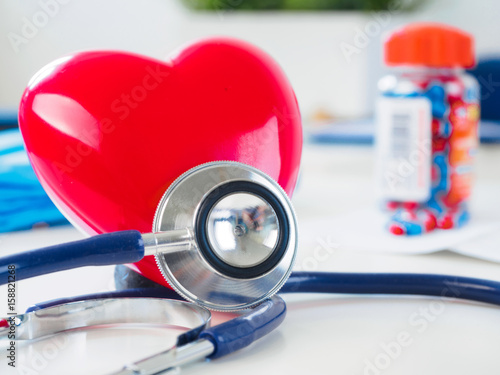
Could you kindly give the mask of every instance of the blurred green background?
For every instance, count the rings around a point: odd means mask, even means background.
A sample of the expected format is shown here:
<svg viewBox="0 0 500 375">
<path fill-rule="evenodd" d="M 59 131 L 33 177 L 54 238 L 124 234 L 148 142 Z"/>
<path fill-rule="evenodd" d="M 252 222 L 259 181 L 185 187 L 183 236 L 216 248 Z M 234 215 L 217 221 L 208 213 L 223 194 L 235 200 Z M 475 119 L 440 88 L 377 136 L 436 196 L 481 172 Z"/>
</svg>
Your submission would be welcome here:
<svg viewBox="0 0 500 375">
<path fill-rule="evenodd" d="M 403 1 L 401 0 L 183 0 L 190 8 L 198 10 L 211 10 L 215 11 L 220 10 L 312 10 L 365 10 L 370 11 L 385 10 L 397 7 L 398 9 L 405 8 L 412 8 L 422 1 L 420 0 Z"/>
</svg>

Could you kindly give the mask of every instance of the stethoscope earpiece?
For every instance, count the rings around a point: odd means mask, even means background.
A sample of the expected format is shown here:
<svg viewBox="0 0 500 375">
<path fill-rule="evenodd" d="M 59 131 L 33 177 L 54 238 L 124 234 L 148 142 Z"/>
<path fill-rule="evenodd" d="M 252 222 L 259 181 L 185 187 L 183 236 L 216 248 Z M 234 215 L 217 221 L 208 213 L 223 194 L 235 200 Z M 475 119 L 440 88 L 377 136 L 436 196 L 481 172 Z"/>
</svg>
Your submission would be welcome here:
<svg viewBox="0 0 500 375">
<path fill-rule="evenodd" d="M 168 189 L 160 201 L 154 218 L 153 231 L 159 249 L 155 254 L 158 267 L 171 286 L 186 299 L 213 310 L 228 311 L 243 309 L 257 304 L 276 293 L 284 284 L 291 272 L 297 250 L 297 223 L 291 203 L 283 189 L 271 178 L 259 170 L 239 162 L 219 161 L 197 166 L 180 176 Z"/>
</svg>

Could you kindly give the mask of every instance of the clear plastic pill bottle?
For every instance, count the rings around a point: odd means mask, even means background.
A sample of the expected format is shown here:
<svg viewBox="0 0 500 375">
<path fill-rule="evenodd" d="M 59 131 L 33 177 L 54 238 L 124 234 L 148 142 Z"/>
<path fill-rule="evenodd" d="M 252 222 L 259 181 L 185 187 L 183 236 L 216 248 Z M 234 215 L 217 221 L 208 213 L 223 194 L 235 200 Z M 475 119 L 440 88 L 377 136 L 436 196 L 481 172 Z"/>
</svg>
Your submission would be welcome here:
<svg viewBox="0 0 500 375">
<path fill-rule="evenodd" d="M 472 190 L 474 157 L 478 144 L 479 88 L 477 81 L 463 71 L 475 64 L 473 39 L 470 34 L 447 25 L 426 23 L 413 23 L 391 33 L 384 42 L 384 63 L 391 68 L 391 74 L 380 79 L 378 85 L 380 93 L 377 103 L 376 127 L 377 171 L 377 183 L 379 196 L 385 207 L 392 211 L 387 227 L 392 234 L 403 235 L 421 234 L 438 228 L 447 229 L 464 225 L 470 217 L 467 205 Z"/>
</svg>

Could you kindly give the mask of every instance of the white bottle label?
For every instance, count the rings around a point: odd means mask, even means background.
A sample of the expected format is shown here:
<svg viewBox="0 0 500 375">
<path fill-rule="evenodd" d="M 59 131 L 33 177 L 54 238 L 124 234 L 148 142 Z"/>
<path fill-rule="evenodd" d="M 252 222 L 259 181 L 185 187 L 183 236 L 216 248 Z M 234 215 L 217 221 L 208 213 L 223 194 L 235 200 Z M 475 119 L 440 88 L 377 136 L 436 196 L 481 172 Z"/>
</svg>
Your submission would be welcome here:
<svg viewBox="0 0 500 375">
<path fill-rule="evenodd" d="M 383 97 L 378 100 L 377 105 L 376 123 L 377 175 L 380 199 L 397 201 L 424 202 L 430 197 L 431 183 L 432 143 L 432 117 L 430 100 L 424 97 L 417 97 L 393 98 Z"/>
</svg>

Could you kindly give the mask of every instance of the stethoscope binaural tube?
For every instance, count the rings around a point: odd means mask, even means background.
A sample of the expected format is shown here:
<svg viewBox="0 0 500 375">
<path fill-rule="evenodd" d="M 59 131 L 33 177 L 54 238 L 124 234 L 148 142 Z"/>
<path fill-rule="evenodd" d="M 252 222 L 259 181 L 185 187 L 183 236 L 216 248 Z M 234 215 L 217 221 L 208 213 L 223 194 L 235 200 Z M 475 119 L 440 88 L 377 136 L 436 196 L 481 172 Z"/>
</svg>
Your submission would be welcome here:
<svg viewBox="0 0 500 375">
<path fill-rule="evenodd" d="M 7 283 L 10 275 L 15 274 L 15 281 L 45 274 L 79 267 L 133 263 L 148 255 L 154 255 L 160 270 L 169 284 L 184 298 L 212 310 L 229 311 L 244 309 L 258 304 L 275 294 L 284 284 L 291 272 L 297 249 L 297 224 L 292 206 L 286 194 L 274 180 L 259 170 L 241 163 L 222 161 L 204 164 L 187 171 L 170 186 L 160 201 L 153 221 L 153 233 L 141 234 L 132 230 L 100 235 L 87 239 L 17 254 L 0 258 L 0 284 Z"/>
<path fill-rule="evenodd" d="M 414 295 L 434 296 L 450 299 L 461 299 L 500 305 L 500 282 L 459 276 L 421 274 L 293 272 L 279 293 L 373 294 Z M 179 336 L 176 347 L 127 366 L 112 375 L 157 374 L 159 369 L 167 369 L 173 366 L 207 358 L 212 359 L 218 358 L 247 346 L 277 328 L 285 318 L 286 305 L 279 295 L 266 300 L 256 307 L 246 311 L 243 315 L 212 328 L 198 327 Z M 97 316 L 92 315 L 92 321 L 75 319 L 82 310 L 79 303 L 85 303 L 89 306 L 105 304 L 115 304 L 118 308 L 135 303 L 131 300 L 137 299 L 140 312 L 139 321 L 143 320 L 143 302 L 158 304 L 172 304 L 177 308 L 182 307 L 186 308 L 189 304 L 175 306 L 175 302 L 160 301 L 164 298 L 179 298 L 173 291 L 160 286 L 146 288 L 115 291 L 91 295 L 74 297 L 45 302 L 32 306 L 26 313 L 31 315 L 34 311 L 40 319 L 31 320 L 20 317 L 21 323 L 26 323 L 25 332 L 32 332 L 30 325 L 40 320 L 35 337 L 89 324 L 103 324 L 102 318 L 112 320 L 107 323 L 121 323 L 122 317 L 118 314 L 106 314 L 101 310 L 97 311 Z M 0 320 L 0 340 L 8 330 L 7 325 L 2 326 Z M 45 319 L 55 319 L 56 324 L 46 326 Z M 204 319 L 190 319 L 198 324 L 208 320 Z M 194 310 L 206 309 L 193 305 Z M 195 318 L 192 311 L 188 314 Z M 125 302 L 119 306 L 120 300 Z M 147 301 L 152 298 L 157 300 Z"/>
</svg>

